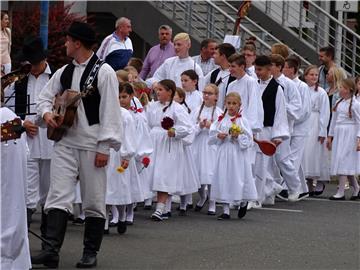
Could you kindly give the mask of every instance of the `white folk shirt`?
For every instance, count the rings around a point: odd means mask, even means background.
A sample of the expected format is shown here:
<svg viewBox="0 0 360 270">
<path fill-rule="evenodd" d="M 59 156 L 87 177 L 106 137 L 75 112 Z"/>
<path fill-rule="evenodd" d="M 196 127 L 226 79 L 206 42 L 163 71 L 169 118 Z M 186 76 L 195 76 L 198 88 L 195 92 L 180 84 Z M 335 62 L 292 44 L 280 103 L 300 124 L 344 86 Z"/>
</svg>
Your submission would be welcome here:
<svg viewBox="0 0 360 270">
<path fill-rule="evenodd" d="M 259 132 L 263 125 L 263 119 L 258 119 L 258 116 L 262 113 L 258 113 L 258 110 L 263 110 L 261 99 L 258 95 L 258 86 L 257 81 L 253 78 L 246 74 L 244 76 L 230 83 L 228 87 L 228 93 L 235 92 L 239 94 L 241 98 L 242 108 L 244 114 L 253 132 Z"/>
<path fill-rule="evenodd" d="M 294 122 L 299 119 L 302 113 L 302 108 L 301 99 L 299 91 L 296 86 L 296 85 L 292 80 L 288 78 L 283 74 L 281 74 L 276 80 L 283 88 L 284 96 L 285 94 L 286 103 L 286 107 L 289 124 L 290 134 L 291 132 L 292 135 Z"/>
<path fill-rule="evenodd" d="M 27 115 L 25 119 L 30 121 L 36 124 L 36 105 L 38 102 L 38 98 L 40 93 L 49 80 L 49 76 L 51 75 L 51 71 L 48 64 L 45 71 L 36 78 L 36 77 L 31 74 L 28 75 L 27 93 L 29 96 L 29 102 L 30 106 L 29 113 L 32 115 Z M 37 135 L 32 138 L 29 136 L 27 136 L 27 143 L 29 148 L 30 154 L 29 158 L 44 159 L 51 159 L 51 155 L 53 151 L 53 141 L 47 139 L 47 128 L 39 127 Z"/>
<path fill-rule="evenodd" d="M 258 80 L 258 78 L 255 72 L 255 66 L 253 65 L 254 66 L 250 66 L 250 67 L 245 69 L 245 70 L 248 75 L 256 80 Z"/>
<path fill-rule="evenodd" d="M 310 94 L 312 107 L 312 112 L 319 113 L 319 132 L 318 136 L 321 137 L 327 137 L 327 127 L 329 122 L 330 116 L 330 110 L 329 99 L 327 94 L 325 90 L 319 86 L 316 92 L 314 86 L 311 87 L 309 87 Z"/>
<path fill-rule="evenodd" d="M 193 59 L 190 57 L 183 58 L 181 59 L 177 56 L 166 59 L 165 61 L 156 71 L 153 77 L 146 80 L 147 85 L 150 87 L 155 83 L 165 79 L 169 79 L 174 81 L 177 87 L 182 87 L 181 80 L 181 75 L 184 71 L 189 70 L 195 70 L 195 71 L 199 77 L 198 85 L 201 92 L 204 87 L 204 78 L 203 73 L 199 65 L 195 63 Z"/>
<path fill-rule="evenodd" d="M 191 92 L 185 92 L 186 94 L 185 101 L 188 106 L 189 107 L 191 111 L 193 111 L 201 105 L 203 101 L 202 94 L 200 91 L 196 90 L 195 90 Z"/>
<path fill-rule="evenodd" d="M 89 126 L 82 101 L 79 105 L 77 109 L 76 121 L 72 127 L 68 129 L 66 134 L 58 143 L 64 146 L 84 150 L 99 152 L 105 154 L 109 154 L 109 148 L 119 149 L 121 140 L 121 114 L 119 109 L 118 92 L 118 81 L 115 72 L 109 65 L 105 63 L 101 67 L 98 73 L 98 90 L 101 97 L 99 108 L 94 108 L 99 110 L 100 123 Z M 38 114 L 42 119 L 46 112 L 52 112 L 53 100 L 54 96 L 61 91 L 62 87 L 60 82 L 60 78 L 65 66 L 55 73 L 40 94 L 37 109 Z M 80 79 L 91 57 L 87 60 L 80 64 L 73 60 L 75 66 L 72 80 L 71 89 L 79 92 Z"/>
<path fill-rule="evenodd" d="M 230 74 L 229 69 L 224 69 L 220 68 L 220 70 L 216 78 L 215 82 L 218 82 L 221 77 L 221 81 L 219 85 L 218 86 L 219 92 L 218 97 L 217 106 L 222 109 L 224 108 L 225 97 L 227 93 L 228 79 L 229 81 Z M 205 83 L 205 86 L 211 83 L 210 81 L 212 72 L 211 72 L 207 74 L 204 79 Z"/>
</svg>

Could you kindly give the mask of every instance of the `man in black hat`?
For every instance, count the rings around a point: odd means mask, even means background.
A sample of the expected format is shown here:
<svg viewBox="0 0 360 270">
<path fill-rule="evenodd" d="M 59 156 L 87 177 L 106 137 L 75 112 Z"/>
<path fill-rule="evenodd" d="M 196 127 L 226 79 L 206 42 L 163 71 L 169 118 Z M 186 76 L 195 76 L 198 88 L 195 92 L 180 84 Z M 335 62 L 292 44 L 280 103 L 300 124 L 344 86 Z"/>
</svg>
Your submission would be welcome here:
<svg viewBox="0 0 360 270">
<path fill-rule="evenodd" d="M 96 256 L 101 244 L 102 240 L 106 214 L 105 206 L 106 184 L 106 174 L 105 167 L 109 159 L 110 148 L 120 149 L 121 118 L 118 100 L 118 82 L 114 70 L 107 64 L 99 60 L 92 50 L 95 41 L 95 32 L 88 24 L 80 22 L 74 22 L 66 33 L 66 48 L 67 56 L 74 58 L 72 62 L 58 70 L 53 76 L 40 94 L 37 107 L 38 114 L 49 127 L 58 128 L 58 117 L 52 110 L 54 97 L 68 89 L 80 92 L 84 95 L 81 99 L 77 109 L 74 123 L 54 146 L 50 172 L 50 187 L 45 206 L 45 211 L 48 215 L 48 220 L 45 237 L 51 245 L 45 245 L 43 250 L 38 256 L 32 257 L 32 264 L 41 264 L 51 268 L 58 268 L 59 258 L 59 252 L 64 239 L 67 223 L 68 214 L 72 213 L 76 182 L 78 177 L 80 184 L 83 210 L 85 214 L 84 248 L 81 260 L 75 266 L 79 268 L 90 268 L 96 266 L 97 262 Z"/>
<path fill-rule="evenodd" d="M 30 225 L 32 215 L 35 211 L 38 204 L 43 208 L 49 188 L 50 176 L 50 165 L 51 153 L 53 149 L 53 142 L 47 139 L 47 129 L 43 127 L 39 127 L 36 121 L 36 104 L 39 95 L 43 87 L 49 80 L 52 72 L 46 60 L 47 52 L 43 47 L 43 43 L 40 37 L 31 37 L 25 41 L 18 60 L 30 62 L 31 66 L 31 71 L 24 79 L 16 82 L 14 86 L 15 94 L 15 113 L 21 117 L 24 121 L 23 125 L 26 129 L 27 137 L 27 143 L 29 147 L 29 154 L 27 158 L 27 172 L 26 195 L 26 199 L 28 226 Z M 44 229 L 46 225 L 46 215 L 42 210 L 41 224 L 40 229 L 43 236 L 45 235 Z"/>
</svg>

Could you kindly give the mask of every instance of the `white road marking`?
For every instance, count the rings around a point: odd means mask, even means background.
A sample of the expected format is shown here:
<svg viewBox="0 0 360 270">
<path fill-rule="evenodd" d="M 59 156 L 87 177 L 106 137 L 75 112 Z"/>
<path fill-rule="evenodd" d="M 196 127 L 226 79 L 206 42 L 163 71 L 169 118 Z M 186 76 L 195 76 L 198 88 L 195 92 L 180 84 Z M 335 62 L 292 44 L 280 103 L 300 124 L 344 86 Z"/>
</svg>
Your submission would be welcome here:
<svg viewBox="0 0 360 270">
<path fill-rule="evenodd" d="M 348 203 L 358 204 L 360 205 L 359 201 L 342 200 L 338 201 L 334 200 L 330 200 L 326 198 L 305 198 L 304 201 L 308 201 L 306 200 L 313 201 L 329 202 L 333 202 Z"/>
<path fill-rule="evenodd" d="M 297 213 L 301 213 L 304 211 L 300 210 L 285 209 L 277 208 L 269 208 L 263 207 L 261 208 L 252 208 L 254 209 L 265 210 L 276 211 L 291 212 Z"/>
</svg>

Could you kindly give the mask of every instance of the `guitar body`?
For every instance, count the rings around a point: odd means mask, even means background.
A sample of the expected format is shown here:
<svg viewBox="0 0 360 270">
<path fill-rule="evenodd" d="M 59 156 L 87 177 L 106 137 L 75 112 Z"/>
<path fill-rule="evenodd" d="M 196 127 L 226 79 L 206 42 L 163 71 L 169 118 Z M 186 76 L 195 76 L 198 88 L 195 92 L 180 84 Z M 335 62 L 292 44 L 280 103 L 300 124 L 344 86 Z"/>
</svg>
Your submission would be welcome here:
<svg viewBox="0 0 360 270">
<path fill-rule="evenodd" d="M 76 116 L 77 108 L 80 102 L 81 97 L 81 93 L 73 90 L 65 90 L 62 95 L 57 95 L 55 99 L 53 111 L 56 116 L 56 121 L 59 126 L 55 128 L 48 126 L 47 131 L 47 135 L 48 139 L 53 140 L 57 142 L 66 134 L 67 129 L 69 129 L 73 124 Z"/>
</svg>

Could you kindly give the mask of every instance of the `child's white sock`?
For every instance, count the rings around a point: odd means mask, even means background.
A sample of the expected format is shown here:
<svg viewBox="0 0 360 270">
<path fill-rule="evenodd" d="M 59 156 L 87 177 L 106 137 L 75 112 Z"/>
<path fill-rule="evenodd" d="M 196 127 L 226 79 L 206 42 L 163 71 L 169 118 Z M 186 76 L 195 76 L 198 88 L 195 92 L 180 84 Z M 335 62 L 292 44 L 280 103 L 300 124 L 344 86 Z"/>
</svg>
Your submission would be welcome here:
<svg viewBox="0 0 360 270">
<path fill-rule="evenodd" d="M 223 210 L 224 214 L 230 215 L 230 207 L 228 203 L 224 203 L 223 206 Z"/>
<path fill-rule="evenodd" d="M 186 197 L 186 203 L 190 205 L 194 204 L 193 203 L 193 199 L 192 194 L 185 195 Z"/>
<path fill-rule="evenodd" d="M 163 203 L 158 202 L 156 206 L 156 211 L 161 212 L 159 213 L 163 214 L 165 208 L 165 204 Z"/>
<path fill-rule="evenodd" d="M 201 207 L 204 205 L 204 204 L 207 198 L 207 194 L 206 189 L 205 190 L 206 185 L 201 185 L 201 186 L 198 192 L 200 196 L 200 199 L 198 203 L 196 204 Z"/>
<path fill-rule="evenodd" d="M 346 184 L 347 176 L 343 175 L 340 175 L 339 178 L 339 183 L 337 192 L 334 196 L 334 197 L 339 198 L 344 196 L 345 184 Z"/>
<path fill-rule="evenodd" d="M 104 228 L 104 230 L 108 230 L 109 228 L 109 215 L 111 207 L 112 206 L 106 205 L 106 218 Z"/>
<path fill-rule="evenodd" d="M 349 181 L 350 185 L 354 188 L 354 191 L 352 196 L 357 196 L 359 193 L 360 188 L 356 178 L 353 176 L 348 176 Z"/>
<path fill-rule="evenodd" d="M 134 205 L 136 204 L 128 204 L 126 207 L 126 221 L 128 221 L 133 222 L 134 216 Z"/>
<path fill-rule="evenodd" d="M 113 205 L 111 208 L 112 216 L 111 224 L 112 223 L 117 223 L 119 219 L 119 213 L 117 207 Z"/>
<path fill-rule="evenodd" d="M 187 195 L 181 195 L 180 198 L 180 210 L 186 210 L 187 201 L 188 201 Z"/>
<path fill-rule="evenodd" d="M 171 212 L 172 199 L 172 195 L 168 195 L 168 197 L 166 201 L 165 209 L 165 213 Z"/>
<path fill-rule="evenodd" d="M 117 207 L 119 214 L 119 222 L 125 222 L 126 218 L 126 205 L 118 205 Z"/>
<path fill-rule="evenodd" d="M 152 198 L 148 198 L 150 199 L 146 199 L 144 202 L 144 205 L 147 206 L 151 206 L 152 204 Z"/>
</svg>

